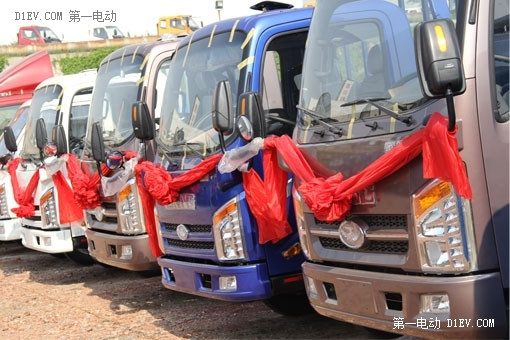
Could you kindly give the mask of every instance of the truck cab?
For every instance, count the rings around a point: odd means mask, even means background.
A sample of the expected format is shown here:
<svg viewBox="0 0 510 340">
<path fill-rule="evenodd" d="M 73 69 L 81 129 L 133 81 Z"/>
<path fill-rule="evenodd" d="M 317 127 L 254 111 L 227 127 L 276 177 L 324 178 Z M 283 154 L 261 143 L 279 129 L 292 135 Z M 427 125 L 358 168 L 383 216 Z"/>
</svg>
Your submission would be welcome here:
<svg viewBox="0 0 510 340">
<path fill-rule="evenodd" d="M 12 119 L 19 106 L 31 98 L 35 89 L 39 83 L 48 78 L 53 76 L 53 70 L 50 57 L 47 51 L 39 51 L 24 58 L 16 64 L 10 66 L 0 73 L 0 128 L 3 129 Z"/>
<path fill-rule="evenodd" d="M 103 175 L 99 190 L 100 206 L 90 206 L 86 211 L 87 238 L 89 252 L 98 262 L 133 271 L 150 271 L 158 268 L 155 256 L 150 245 L 150 238 L 156 239 L 154 222 L 148 219 L 154 214 L 144 213 L 141 198 L 138 192 L 134 170 L 134 166 L 140 160 L 153 161 L 156 147 L 154 140 L 142 142 L 135 138 L 131 123 L 132 106 L 139 102 L 148 108 L 154 120 L 158 120 L 169 64 L 178 40 L 161 41 L 132 45 L 120 49 L 107 56 L 100 65 L 92 99 L 88 129 L 82 161 L 92 173 L 98 171 L 92 150 L 98 146 L 107 150 L 107 155 L 98 160 L 101 164 L 111 166 L 107 175 Z M 99 124 L 101 129 L 99 139 L 93 136 L 93 124 Z M 120 155 L 123 164 L 110 165 L 110 161 Z M 126 152 L 137 155 L 130 159 Z"/>
<path fill-rule="evenodd" d="M 252 103 L 259 103 L 257 113 L 258 129 L 252 137 L 280 134 L 291 134 L 295 123 L 300 74 L 312 9 L 282 9 L 268 10 L 263 3 L 255 6 L 264 12 L 257 15 L 220 21 L 197 30 L 181 42 L 170 66 L 162 105 L 155 164 L 161 164 L 177 183 L 203 164 L 209 164 L 224 152 L 246 144 L 240 133 L 231 126 L 227 127 L 228 133 L 220 133 L 213 126 L 215 106 L 223 100 L 215 98 L 219 88 L 223 88 L 233 116 L 241 117 L 248 105 L 242 98 L 250 97 Z M 246 301 L 263 300 L 273 309 L 284 314 L 297 314 L 309 311 L 309 306 L 304 295 L 301 267 L 304 258 L 300 250 L 292 212 L 288 222 L 288 234 L 273 240 L 262 240 L 257 223 L 249 208 L 243 186 L 243 175 L 241 170 L 223 174 L 214 169 L 207 174 L 182 188 L 176 201 L 156 204 L 161 255 L 157 260 L 162 270 L 162 284 L 169 289 L 226 301 Z M 250 165 L 258 173 L 262 173 L 263 159 L 258 154 Z M 148 184 L 147 178 L 156 178 L 152 172 L 146 170 L 144 184 L 149 191 L 155 189 Z M 285 178 L 285 184 L 290 188 L 291 178 Z M 280 228 L 275 221 L 271 227 Z"/>
<path fill-rule="evenodd" d="M 20 239 L 21 219 L 14 214 L 11 209 L 18 207 L 13 195 L 13 191 L 10 176 L 7 170 L 10 160 L 17 157 L 22 146 L 27 113 L 29 109 L 33 93 L 39 83 L 48 78 L 53 76 L 53 70 L 49 54 L 45 51 L 39 51 L 24 58 L 18 63 L 11 66 L 4 70 L 0 75 L 0 128 L 3 130 L 8 124 L 14 132 L 16 151 L 9 152 L 5 145 L 3 134 L 0 143 L 0 158 L 2 158 L 2 171 L 0 171 L 0 216 L 0 240 L 4 241 Z"/>
<path fill-rule="evenodd" d="M 60 43 L 62 42 L 54 32 L 51 28 L 43 26 L 37 26 L 24 26 L 19 28 L 19 32 L 17 34 L 18 45 L 40 45 L 52 43 Z"/>
<path fill-rule="evenodd" d="M 107 25 L 105 26 L 97 26 L 91 29 L 89 33 L 90 39 L 95 40 L 118 39 L 124 38 L 125 36 L 122 32 L 117 26 Z"/>
<path fill-rule="evenodd" d="M 52 254 L 62 253 L 79 263 L 88 264 L 93 263 L 87 251 L 83 212 L 75 200 L 69 185 L 70 168 L 65 169 L 69 155 L 55 154 L 55 145 L 46 143 L 49 136 L 55 137 L 55 132 L 60 126 L 65 136 L 61 147 L 77 158 L 83 149 L 83 139 L 85 135 L 92 92 L 96 77 L 96 70 L 91 70 L 72 75 L 52 77 L 41 83 L 36 89 L 27 120 L 24 143 L 20 155 L 19 164 L 10 172 L 12 181 L 20 207 L 16 213 L 23 218 L 21 232 L 22 244 L 28 248 Z"/>
<path fill-rule="evenodd" d="M 157 33 L 160 37 L 165 34 L 178 35 L 184 35 L 192 33 L 201 27 L 193 18 L 191 15 L 176 15 L 174 16 L 170 16 L 160 17 L 157 24 Z"/>
<path fill-rule="evenodd" d="M 499 1 L 423 1 L 417 9 L 411 1 L 390 2 L 366 0 L 353 2 L 320 0 L 316 3 L 305 57 L 297 123 L 293 139 L 310 168 L 315 181 L 324 185 L 317 195 L 328 195 L 325 188 L 334 193 L 325 200 L 311 201 L 311 180 L 297 178 L 293 194 L 300 240 L 307 260 L 302 266 L 309 301 L 318 314 L 384 331 L 426 338 L 508 338 L 508 201 L 509 197 L 508 48 L 508 3 Z M 420 135 L 425 145 L 428 131 L 439 121 L 452 144 L 444 143 L 432 152 L 424 146 L 414 154 L 405 152 Z M 460 172 L 454 176 L 428 175 L 430 168 L 446 164 L 447 154 L 461 153 L 453 164 Z M 457 179 L 468 179 L 467 188 L 458 185 Z M 468 327 L 459 326 L 459 320 L 466 320 Z M 392 157 L 403 150 L 398 159 Z M 445 174 L 452 168 L 442 169 Z"/>
<path fill-rule="evenodd" d="M 9 129 L 13 132 L 12 136 L 17 147 L 16 150 L 8 150 L 4 142 L 5 136 L 5 130 L 0 139 L 0 165 L 1 163 L 0 173 L 0 241 L 6 241 L 17 240 L 21 239 L 21 219 L 16 216 L 10 209 L 18 207 L 15 200 L 9 174 L 7 170 L 9 161 L 18 156 L 21 147 L 23 143 L 25 131 L 25 127 L 31 100 L 28 100 L 19 107 L 16 113 L 11 121 L 8 125 Z"/>
</svg>

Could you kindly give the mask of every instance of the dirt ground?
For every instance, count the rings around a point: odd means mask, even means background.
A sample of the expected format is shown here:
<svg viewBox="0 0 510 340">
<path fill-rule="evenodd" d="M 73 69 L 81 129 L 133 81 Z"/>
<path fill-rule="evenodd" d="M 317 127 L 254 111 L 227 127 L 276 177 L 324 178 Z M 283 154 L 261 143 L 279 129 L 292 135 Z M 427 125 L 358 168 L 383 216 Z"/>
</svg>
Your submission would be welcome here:
<svg viewBox="0 0 510 340">
<path fill-rule="evenodd" d="M 30 250 L 15 242 L 2 242 L 0 246 L 0 339 L 119 339 L 128 340 L 141 339 L 365 339 L 375 336 L 363 328 L 323 317 L 316 314 L 298 317 L 286 317 L 273 312 L 261 302 L 241 303 L 228 303 L 171 291 L 162 286 L 160 276 L 144 277 L 138 273 L 96 264 L 89 266 L 81 266 L 64 257 L 58 257 Z"/>
</svg>

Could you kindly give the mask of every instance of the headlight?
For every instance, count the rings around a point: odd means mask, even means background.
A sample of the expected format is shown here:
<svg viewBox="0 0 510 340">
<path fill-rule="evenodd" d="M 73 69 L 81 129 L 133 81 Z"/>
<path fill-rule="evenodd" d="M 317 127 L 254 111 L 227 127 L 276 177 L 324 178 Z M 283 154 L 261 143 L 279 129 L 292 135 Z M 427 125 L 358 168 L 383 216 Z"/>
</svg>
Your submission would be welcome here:
<svg viewBox="0 0 510 340">
<path fill-rule="evenodd" d="M 128 234 L 141 233 L 145 231 L 145 226 L 141 223 L 140 214 L 140 208 L 138 196 L 135 185 L 135 180 L 131 178 L 128 183 L 118 194 L 118 202 L 117 206 L 118 208 L 119 222 L 122 232 Z"/>
<path fill-rule="evenodd" d="M 1 185 L 0 188 L 0 216 L 9 216 L 9 213 L 7 201 L 5 189 L 5 185 Z"/>
<path fill-rule="evenodd" d="M 43 194 L 40 199 L 40 203 L 41 217 L 43 225 L 43 228 L 56 228 L 58 227 L 56 207 L 55 198 L 53 188 Z"/>
<path fill-rule="evenodd" d="M 293 202 L 296 220 L 298 233 L 300 242 L 304 255 L 309 259 L 309 250 L 307 233 L 305 224 L 305 220 L 303 208 L 303 204 L 301 196 L 297 190 L 293 187 L 292 192 Z"/>
<path fill-rule="evenodd" d="M 473 241 L 473 233 L 471 211 L 469 201 L 459 197 L 450 183 L 434 180 L 417 194 L 413 195 L 413 204 L 414 216 L 418 245 L 418 249 L 422 270 L 427 272 L 448 273 L 465 272 L 473 269 L 476 265 Z"/>
<path fill-rule="evenodd" d="M 237 202 L 237 198 L 234 198 L 221 207 L 213 216 L 213 226 L 217 255 L 220 260 L 238 260 L 246 258 L 243 234 L 242 229 L 242 223 Z"/>
</svg>

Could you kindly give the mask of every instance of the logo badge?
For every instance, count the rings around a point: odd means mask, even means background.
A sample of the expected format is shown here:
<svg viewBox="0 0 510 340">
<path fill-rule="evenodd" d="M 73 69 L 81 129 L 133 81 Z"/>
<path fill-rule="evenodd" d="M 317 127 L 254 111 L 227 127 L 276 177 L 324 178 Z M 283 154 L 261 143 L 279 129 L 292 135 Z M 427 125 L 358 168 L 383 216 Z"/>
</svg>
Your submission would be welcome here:
<svg viewBox="0 0 510 340">
<path fill-rule="evenodd" d="M 178 236 L 180 240 L 187 240 L 189 235 L 189 231 L 188 228 L 184 225 L 183 224 L 179 224 L 176 228 L 176 231 Z"/>
</svg>

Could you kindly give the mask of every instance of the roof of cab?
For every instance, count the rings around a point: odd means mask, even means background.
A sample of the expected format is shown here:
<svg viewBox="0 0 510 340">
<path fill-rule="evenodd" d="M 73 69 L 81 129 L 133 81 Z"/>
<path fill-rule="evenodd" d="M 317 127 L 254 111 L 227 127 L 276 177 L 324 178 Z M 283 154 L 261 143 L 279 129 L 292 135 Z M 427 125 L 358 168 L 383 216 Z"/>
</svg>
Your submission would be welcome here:
<svg viewBox="0 0 510 340">
<path fill-rule="evenodd" d="M 74 74 L 69 75 L 55 76 L 47 79 L 42 82 L 37 86 L 36 91 L 41 88 L 48 86 L 55 85 L 60 85 L 65 89 L 90 87 L 94 86 L 97 74 L 97 71 L 92 69 L 93 70 L 87 70 Z"/>
<path fill-rule="evenodd" d="M 306 8 L 278 9 L 265 11 L 254 15 L 236 18 L 227 19 L 210 24 L 199 29 L 189 36 L 183 39 L 180 45 L 181 47 L 188 42 L 192 36 L 194 41 L 205 37 L 209 37 L 212 31 L 218 33 L 231 30 L 235 26 L 236 30 L 248 32 L 253 28 L 259 28 L 262 30 L 286 22 L 298 21 L 311 19 L 313 8 L 308 7 Z"/>
<path fill-rule="evenodd" d="M 172 48 L 172 46 L 177 44 L 181 39 L 183 37 L 176 37 L 173 39 L 166 40 L 162 39 L 156 41 L 134 44 L 123 47 L 118 49 L 114 51 L 104 58 L 100 65 L 102 65 L 110 60 L 119 58 L 126 55 L 132 55 L 135 53 L 140 56 L 144 57 L 149 54 L 152 50 L 161 46 L 161 48 Z"/>
</svg>

